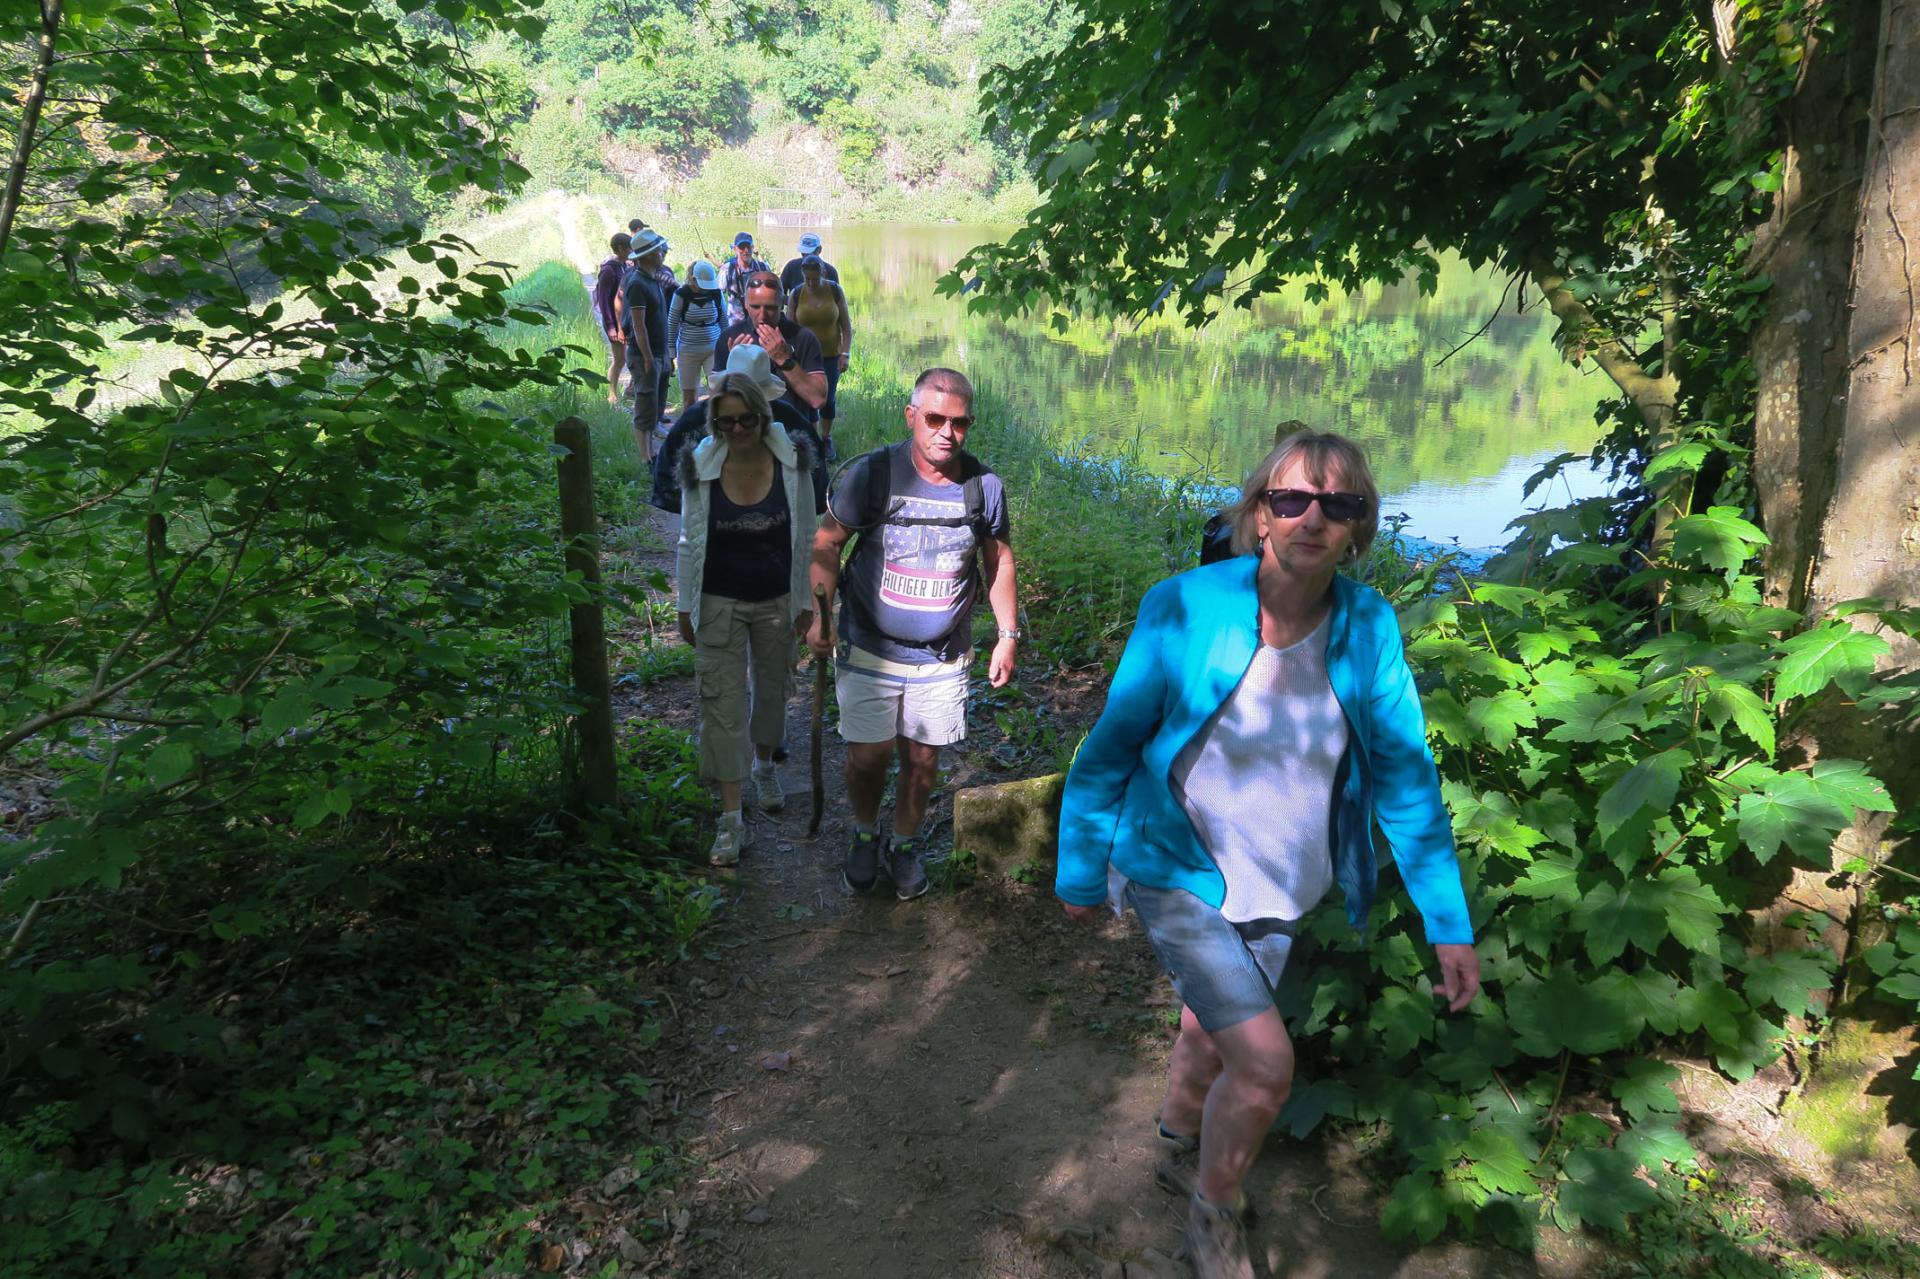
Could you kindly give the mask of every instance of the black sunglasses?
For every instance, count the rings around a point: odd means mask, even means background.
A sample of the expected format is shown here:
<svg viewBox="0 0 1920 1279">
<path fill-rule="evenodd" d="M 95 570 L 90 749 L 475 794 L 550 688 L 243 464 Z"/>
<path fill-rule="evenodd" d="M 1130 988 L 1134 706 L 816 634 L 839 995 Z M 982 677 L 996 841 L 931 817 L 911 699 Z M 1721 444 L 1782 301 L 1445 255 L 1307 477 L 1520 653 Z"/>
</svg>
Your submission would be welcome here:
<svg viewBox="0 0 1920 1279">
<path fill-rule="evenodd" d="M 710 419 L 711 426 L 722 429 L 729 429 L 748 426 L 757 426 L 760 422 L 759 415 L 752 413 L 732 415 L 716 415 Z"/>
<path fill-rule="evenodd" d="M 1334 522 L 1349 523 L 1366 518 L 1369 508 L 1368 500 L 1364 495 L 1340 492 L 1313 492 L 1291 489 L 1266 489 L 1263 494 L 1273 517 L 1292 519 L 1304 515 L 1309 505 L 1317 501 L 1326 517 Z"/>
</svg>

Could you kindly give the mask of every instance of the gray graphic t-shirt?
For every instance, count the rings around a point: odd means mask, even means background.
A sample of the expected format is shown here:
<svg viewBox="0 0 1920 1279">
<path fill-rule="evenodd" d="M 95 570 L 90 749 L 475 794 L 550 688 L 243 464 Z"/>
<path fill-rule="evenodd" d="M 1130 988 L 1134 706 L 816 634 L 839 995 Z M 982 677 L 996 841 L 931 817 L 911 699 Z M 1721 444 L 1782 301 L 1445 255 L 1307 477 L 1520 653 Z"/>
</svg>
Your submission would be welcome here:
<svg viewBox="0 0 1920 1279">
<path fill-rule="evenodd" d="M 974 566 L 977 544 L 976 531 L 966 525 L 887 524 L 869 527 L 881 512 L 862 510 L 867 497 L 867 467 L 877 464 L 890 464 L 892 504 L 897 518 L 965 518 L 966 502 L 962 483 L 931 484 L 912 465 L 907 443 L 864 454 L 848 465 L 834 483 L 827 503 L 832 516 L 864 539 L 878 539 L 857 552 L 843 582 L 840 635 L 851 644 L 887 660 L 915 665 L 956 661 L 970 646 L 970 615 L 981 586 Z M 982 474 L 982 521 L 993 538 L 1007 540 L 1010 526 L 1000 478 L 989 471 Z"/>
</svg>

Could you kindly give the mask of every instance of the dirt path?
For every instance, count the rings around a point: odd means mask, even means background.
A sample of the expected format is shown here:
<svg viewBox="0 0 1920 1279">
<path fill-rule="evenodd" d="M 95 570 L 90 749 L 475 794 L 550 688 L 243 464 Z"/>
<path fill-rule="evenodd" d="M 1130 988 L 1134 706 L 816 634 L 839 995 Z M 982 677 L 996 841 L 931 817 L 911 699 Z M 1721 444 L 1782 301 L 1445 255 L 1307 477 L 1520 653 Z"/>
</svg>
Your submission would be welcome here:
<svg viewBox="0 0 1920 1279">
<path fill-rule="evenodd" d="M 828 808 L 818 841 L 807 842 L 809 670 L 801 671 L 788 714 L 793 757 L 780 769 L 789 807 L 777 818 L 748 810 L 752 842 L 736 875 L 714 945 L 676 991 L 665 1056 L 683 1065 L 684 1130 L 705 1170 L 678 1202 L 692 1212 L 680 1273 L 772 1279 L 871 1276 L 1180 1277 L 1180 1205 L 1154 1186 L 1152 1131 L 1164 1074 L 1173 996 L 1132 920 L 1091 931 L 1069 927 L 1047 889 L 996 878 L 956 886 L 937 873 L 934 892 L 914 903 L 896 902 L 884 878 L 870 899 L 847 898 L 838 885 L 847 832 L 838 743 L 827 729 Z M 1349 1150 L 1272 1138 L 1251 1182 L 1263 1276 L 1523 1276 L 1544 1273 L 1531 1258 L 1455 1245 L 1404 1252 L 1378 1237 L 1378 1196 Z M 676 680 L 633 694 L 625 711 L 697 727 L 690 681 Z M 949 774 L 994 772 L 983 726 L 974 724 L 972 748 L 948 752 Z M 951 786 L 942 781 L 927 824 L 937 850 L 950 840 Z"/>
</svg>

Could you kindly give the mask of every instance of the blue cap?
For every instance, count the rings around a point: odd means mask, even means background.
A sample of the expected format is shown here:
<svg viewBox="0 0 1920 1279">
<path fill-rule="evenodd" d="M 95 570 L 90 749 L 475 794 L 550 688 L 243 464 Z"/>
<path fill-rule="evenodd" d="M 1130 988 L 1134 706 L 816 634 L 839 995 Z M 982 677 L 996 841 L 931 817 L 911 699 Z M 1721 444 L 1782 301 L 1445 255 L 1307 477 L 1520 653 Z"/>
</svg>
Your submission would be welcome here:
<svg viewBox="0 0 1920 1279">
<path fill-rule="evenodd" d="M 735 248 L 744 246 L 749 247 L 753 246 L 754 242 L 753 236 L 749 233 L 743 231 L 737 234 L 733 242 Z"/>
<path fill-rule="evenodd" d="M 820 238 L 816 233 L 808 232 L 799 239 L 798 248 L 801 254 L 817 254 L 823 245 Z"/>
</svg>

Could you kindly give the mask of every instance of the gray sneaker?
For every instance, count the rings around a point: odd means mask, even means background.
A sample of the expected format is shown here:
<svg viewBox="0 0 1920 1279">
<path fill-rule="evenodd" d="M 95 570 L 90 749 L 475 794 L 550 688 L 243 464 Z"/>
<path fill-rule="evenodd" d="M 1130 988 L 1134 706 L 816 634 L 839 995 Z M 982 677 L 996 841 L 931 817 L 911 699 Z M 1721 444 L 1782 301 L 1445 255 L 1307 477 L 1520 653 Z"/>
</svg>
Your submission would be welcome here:
<svg viewBox="0 0 1920 1279">
<path fill-rule="evenodd" d="M 888 872 L 895 885 L 897 899 L 902 901 L 911 900 L 925 894 L 930 886 L 924 865 L 924 854 L 916 838 L 896 839 L 888 853 Z"/>
<path fill-rule="evenodd" d="M 1232 1209 L 1216 1207 L 1202 1199 L 1197 1191 L 1189 1199 L 1185 1236 L 1196 1279 L 1255 1279 L 1244 1227 Z"/>
<path fill-rule="evenodd" d="M 872 890 L 886 844 L 879 832 L 865 833 L 856 830 L 851 839 L 843 871 L 843 886 L 852 894 L 864 894 Z"/>
<path fill-rule="evenodd" d="M 756 804 L 764 813 L 778 813 L 784 809 L 784 796 L 775 768 L 770 765 L 764 768 L 756 763 L 749 771 Z"/>
</svg>

